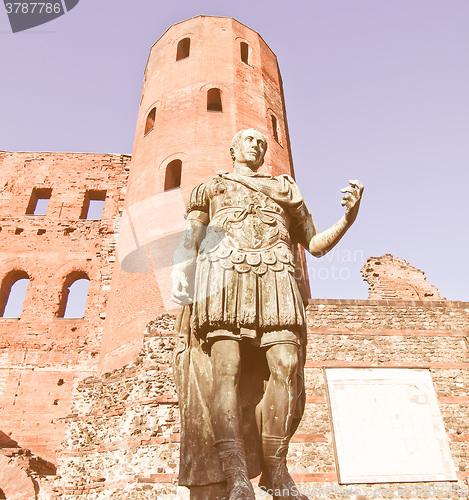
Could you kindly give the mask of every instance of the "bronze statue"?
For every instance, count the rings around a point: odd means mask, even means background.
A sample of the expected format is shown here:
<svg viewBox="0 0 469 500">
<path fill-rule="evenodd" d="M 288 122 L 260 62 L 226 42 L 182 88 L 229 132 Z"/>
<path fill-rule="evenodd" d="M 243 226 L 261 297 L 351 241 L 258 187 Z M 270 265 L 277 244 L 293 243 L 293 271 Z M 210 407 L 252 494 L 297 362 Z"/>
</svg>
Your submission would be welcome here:
<svg viewBox="0 0 469 500">
<path fill-rule="evenodd" d="M 305 401 L 303 375 L 306 338 L 306 323 L 303 301 L 295 275 L 295 248 L 298 242 L 316 257 L 322 256 L 334 247 L 357 217 L 363 187 L 359 181 L 350 181 L 350 186 L 342 189 L 345 214 L 338 222 L 324 232 L 318 233 L 297 185 L 289 175 L 273 176 L 259 172 L 267 147 L 266 138 L 254 128 L 236 133 L 230 148 L 235 172 L 219 172 L 209 181 L 194 188 L 187 205 L 185 233 L 175 254 L 172 275 L 172 298 L 182 306 L 177 323 L 181 343 L 175 354 L 174 369 L 181 410 L 181 458 L 179 483 L 191 488 L 191 498 L 226 498 L 230 500 L 255 499 L 250 479 L 262 473 L 259 485 L 276 499 L 292 498 L 305 500 L 287 470 L 286 463 L 289 442 L 302 416 Z"/>
</svg>

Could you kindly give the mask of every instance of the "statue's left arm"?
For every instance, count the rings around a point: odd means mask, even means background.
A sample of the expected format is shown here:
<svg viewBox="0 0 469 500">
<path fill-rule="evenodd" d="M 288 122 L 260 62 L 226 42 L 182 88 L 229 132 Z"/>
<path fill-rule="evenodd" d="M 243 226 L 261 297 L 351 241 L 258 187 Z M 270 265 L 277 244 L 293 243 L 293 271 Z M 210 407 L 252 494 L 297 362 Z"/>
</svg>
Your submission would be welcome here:
<svg viewBox="0 0 469 500">
<path fill-rule="evenodd" d="M 194 273 L 197 259 L 198 250 L 205 233 L 204 229 L 208 225 L 209 221 L 208 211 L 209 203 L 206 194 L 206 186 L 204 183 L 195 187 L 191 192 L 186 209 L 186 222 L 185 229 L 182 235 L 181 241 L 174 254 L 173 259 L 173 265 L 171 275 L 172 288 L 171 290 L 173 301 L 182 306 L 191 304 L 193 299 L 191 295 L 191 278 Z"/>
<path fill-rule="evenodd" d="M 351 226 L 355 220 L 357 216 L 364 187 L 358 180 L 352 180 L 349 187 L 344 188 L 341 190 L 344 194 L 341 204 L 346 207 L 346 212 L 342 218 L 329 228 L 321 232 L 317 232 L 310 214 L 303 223 L 303 232 L 304 230 L 303 240 L 305 248 L 313 255 L 317 257 L 321 257 L 331 250 L 340 240 Z"/>
<path fill-rule="evenodd" d="M 190 288 L 190 277 L 193 273 L 196 264 L 198 248 L 204 233 L 203 229 L 207 225 L 206 214 L 196 211 L 192 211 L 187 218 L 185 229 L 182 236 L 181 241 L 173 256 L 173 265 L 171 275 L 172 288 L 171 290 L 173 301 L 180 305 L 188 305 L 192 303 L 192 298 L 189 292 Z"/>
</svg>

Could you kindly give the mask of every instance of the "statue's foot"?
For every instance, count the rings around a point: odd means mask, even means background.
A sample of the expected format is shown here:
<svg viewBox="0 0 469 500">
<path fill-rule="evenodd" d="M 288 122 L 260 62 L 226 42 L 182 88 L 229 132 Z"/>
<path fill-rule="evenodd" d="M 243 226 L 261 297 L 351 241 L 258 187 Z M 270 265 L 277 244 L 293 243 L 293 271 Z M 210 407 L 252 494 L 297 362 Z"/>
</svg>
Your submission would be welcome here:
<svg viewBox="0 0 469 500">
<path fill-rule="evenodd" d="M 239 473 L 237 473 L 232 477 L 228 480 L 228 495 L 229 500 L 255 500 L 255 494 L 251 483 L 248 477 L 243 471 L 239 471 Z"/>
<path fill-rule="evenodd" d="M 244 445 L 244 441 L 237 439 L 221 439 L 215 443 L 227 482 L 227 490 L 228 500 L 255 500 L 255 496 L 253 488 L 248 476 Z"/>
<path fill-rule="evenodd" d="M 272 496 L 274 500 L 284 500 L 288 499 L 301 500 L 309 500 L 307 496 L 301 494 L 300 490 L 292 478 L 288 471 L 285 461 L 280 461 L 276 464 L 266 468 L 263 472 L 259 482 L 259 487 L 264 491 Z"/>
</svg>

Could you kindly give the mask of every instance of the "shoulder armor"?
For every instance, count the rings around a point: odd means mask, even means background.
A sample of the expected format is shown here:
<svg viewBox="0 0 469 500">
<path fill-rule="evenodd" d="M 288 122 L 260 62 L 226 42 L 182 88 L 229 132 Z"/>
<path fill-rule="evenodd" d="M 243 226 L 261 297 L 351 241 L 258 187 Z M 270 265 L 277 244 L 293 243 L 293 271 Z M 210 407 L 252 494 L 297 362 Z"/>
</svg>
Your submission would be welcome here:
<svg viewBox="0 0 469 500">
<path fill-rule="evenodd" d="M 195 187 L 192 191 L 189 198 L 186 209 L 186 214 L 192 211 L 197 210 L 204 212 L 208 212 L 208 201 L 206 191 L 206 184 L 202 183 Z"/>
</svg>

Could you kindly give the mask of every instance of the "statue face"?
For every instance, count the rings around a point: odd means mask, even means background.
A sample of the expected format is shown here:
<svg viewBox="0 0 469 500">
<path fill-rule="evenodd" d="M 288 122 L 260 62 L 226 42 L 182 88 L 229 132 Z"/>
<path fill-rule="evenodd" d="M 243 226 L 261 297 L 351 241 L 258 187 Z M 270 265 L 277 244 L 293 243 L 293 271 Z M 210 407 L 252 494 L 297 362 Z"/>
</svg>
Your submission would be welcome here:
<svg viewBox="0 0 469 500">
<path fill-rule="evenodd" d="M 248 129 L 243 131 L 241 136 L 236 146 L 230 150 L 235 161 L 239 163 L 243 163 L 253 169 L 259 168 L 263 163 L 266 150 L 267 149 L 264 137 L 261 133 L 254 129 Z"/>
</svg>

